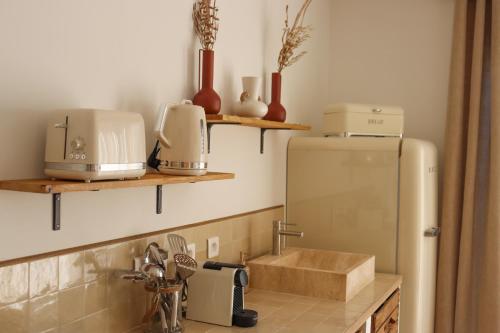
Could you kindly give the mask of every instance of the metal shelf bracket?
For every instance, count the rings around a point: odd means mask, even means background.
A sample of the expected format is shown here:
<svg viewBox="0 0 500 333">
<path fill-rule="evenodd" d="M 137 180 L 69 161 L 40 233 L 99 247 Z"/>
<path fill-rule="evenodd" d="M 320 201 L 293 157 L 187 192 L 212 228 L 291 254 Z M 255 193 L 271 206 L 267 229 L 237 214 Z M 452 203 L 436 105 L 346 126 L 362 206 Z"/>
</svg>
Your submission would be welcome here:
<svg viewBox="0 0 500 333">
<path fill-rule="evenodd" d="M 260 153 L 263 154 L 264 152 L 264 142 L 265 132 L 268 130 L 290 130 L 287 128 L 261 128 L 260 131 Z"/>
<path fill-rule="evenodd" d="M 156 214 L 161 214 L 162 212 L 162 195 L 163 185 L 157 185 L 156 188 Z"/>
<path fill-rule="evenodd" d="M 60 213 L 61 197 L 61 193 L 53 193 L 52 196 L 52 228 L 55 232 L 56 231 L 60 230 L 61 226 L 60 221 Z"/>
<path fill-rule="evenodd" d="M 264 138 L 265 136 L 265 132 L 268 130 L 290 130 L 290 128 L 276 128 L 273 127 L 269 128 L 260 128 L 260 153 L 263 154 L 264 152 L 264 146 L 265 142 Z M 238 125 L 238 123 L 207 123 L 207 133 L 208 149 L 208 153 L 210 153 L 211 149 L 211 130 L 214 125 Z"/>
</svg>

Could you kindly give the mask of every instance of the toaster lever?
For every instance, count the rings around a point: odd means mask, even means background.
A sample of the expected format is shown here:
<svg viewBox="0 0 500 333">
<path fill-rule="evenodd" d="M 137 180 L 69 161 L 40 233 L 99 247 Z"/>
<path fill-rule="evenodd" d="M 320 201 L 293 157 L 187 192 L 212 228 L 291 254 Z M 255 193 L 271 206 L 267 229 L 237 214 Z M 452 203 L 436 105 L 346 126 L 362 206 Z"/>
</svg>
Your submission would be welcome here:
<svg viewBox="0 0 500 333">
<path fill-rule="evenodd" d="M 54 124 L 54 127 L 57 128 L 62 128 L 66 129 L 67 127 L 67 123 L 58 123 Z"/>
</svg>

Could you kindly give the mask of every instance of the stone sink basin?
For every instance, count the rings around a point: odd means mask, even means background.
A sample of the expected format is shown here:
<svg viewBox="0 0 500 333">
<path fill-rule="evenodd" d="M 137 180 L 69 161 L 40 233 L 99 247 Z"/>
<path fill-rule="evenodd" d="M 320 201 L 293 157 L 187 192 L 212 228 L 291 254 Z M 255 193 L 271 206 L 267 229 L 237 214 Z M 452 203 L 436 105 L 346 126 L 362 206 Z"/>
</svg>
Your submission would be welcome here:
<svg viewBox="0 0 500 333">
<path fill-rule="evenodd" d="M 281 256 L 266 255 L 247 262 L 250 269 L 250 287 L 252 288 L 283 292 L 307 296 L 338 300 L 347 302 L 374 279 L 375 273 L 375 257 L 371 255 L 301 248 L 288 248 L 283 251 Z"/>
</svg>

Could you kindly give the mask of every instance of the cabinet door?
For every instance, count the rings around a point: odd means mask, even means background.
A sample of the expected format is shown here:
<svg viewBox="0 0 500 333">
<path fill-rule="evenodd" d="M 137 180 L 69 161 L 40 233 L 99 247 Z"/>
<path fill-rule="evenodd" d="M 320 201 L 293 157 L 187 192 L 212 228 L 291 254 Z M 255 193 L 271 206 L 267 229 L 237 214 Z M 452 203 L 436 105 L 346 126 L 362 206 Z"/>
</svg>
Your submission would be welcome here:
<svg viewBox="0 0 500 333">
<path fill-rule="evenodd" d="M 400 292 L 399 289 L 393 293 L 381 307 L 373 314 L 372 319 L 372 332 L 380 333 L 387 332 L 397 332 L 398 325 L 399 309 Z M 394 331 L 394 327 L 397 329 Z"/>
<path fill-rule="evenodd" d="M 384 323 L 379 329 L 376 333 L 398 333 L 399 331 L 398 326 L 399 328 L 399 320 L 398 322 L 399 314 L 399 308 L 396 308 L 387 319 Z"/>
</svg>

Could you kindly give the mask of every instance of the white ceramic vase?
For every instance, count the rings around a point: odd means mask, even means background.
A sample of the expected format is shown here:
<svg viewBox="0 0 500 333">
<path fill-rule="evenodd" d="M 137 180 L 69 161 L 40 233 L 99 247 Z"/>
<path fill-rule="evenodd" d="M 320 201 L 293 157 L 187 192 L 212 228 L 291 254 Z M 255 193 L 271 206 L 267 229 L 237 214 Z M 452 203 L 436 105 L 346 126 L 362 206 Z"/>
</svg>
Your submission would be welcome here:
<svg viewBox="0 0 500 333">
<path fill-rule="evenodd" d="M 238 116 L 256 118 L 261 118 L 265 116 L 268 110 L 267 105 L 260 101 L 259 91 L 261 84 L 261 78 L 257 77 L 249 76 L 247 77 L 242 77 L 243 92 L 240 97 L 240 101 L 235 104 L 233 109 L 233 113 Z"/>
</svg>

